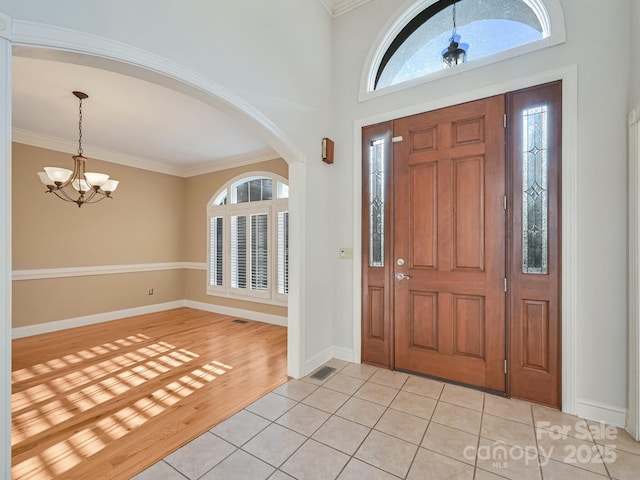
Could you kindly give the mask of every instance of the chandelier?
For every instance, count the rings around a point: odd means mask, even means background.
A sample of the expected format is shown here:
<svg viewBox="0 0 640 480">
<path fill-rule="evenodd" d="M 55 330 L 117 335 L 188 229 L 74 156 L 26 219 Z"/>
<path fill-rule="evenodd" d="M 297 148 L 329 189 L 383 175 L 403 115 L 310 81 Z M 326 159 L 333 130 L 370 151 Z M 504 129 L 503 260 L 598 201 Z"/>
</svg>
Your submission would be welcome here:
<svg viewBox="0 0 640 480">
<path fill-rule="evenodd" d="M 38 172 L 39 178 L 48 189 L 45 193 L 53 193 L 62 200 L 75 203 L 80 207 L 86 203 L 96 203 L 106 198 L 112 198 L 111 194 L 115 191 L 119 183 L 117 180 L 109 179 L 109 175 L 85 171 L 87 158 L 83 156 L 82 141 L 82 101 L 89 97 L 85 93 L 73 90 L 72 94 L 79 99 L 79 130 L 78 153 L 72 157 L 74 161 L 74 170 L 56 167 L 44 167 L 44 172 Z"/>
<path fill-rule="evenodd" d="M 460 46 L 460 45 L 456 40 L 456 5 L 457 1 L 454 1 L 453 6 L 453 27 L 449 47 L 442 53 L 443 61 L 443 66 L 447 68 L 464 63 L 466 59 L 466 50 Z"/>
</svg>

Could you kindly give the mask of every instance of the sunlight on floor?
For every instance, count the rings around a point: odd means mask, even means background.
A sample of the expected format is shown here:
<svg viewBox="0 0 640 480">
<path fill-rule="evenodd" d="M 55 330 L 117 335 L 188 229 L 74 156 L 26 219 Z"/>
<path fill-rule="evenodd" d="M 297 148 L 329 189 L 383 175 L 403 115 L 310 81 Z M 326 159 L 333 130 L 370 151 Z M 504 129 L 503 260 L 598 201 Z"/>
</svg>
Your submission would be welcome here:
<svg viewBox="0 0 640 480">
<path fill-rule="evenodd" d="M 186 365 L 199 359 L 198 354 L 163 341 L 154 342 L 147 336 L 139 334 L 81 351 L 13 372 L 13 389 L 12 446 L 15 451 L 25 450 L 18 456 L 21 460 L 13 464 L 11 475 L 22 479 L 47 480 L 55 478 L 68 471 L 85 459 L 102 450 L 107 444 L 128 434 L 233 368 L 219 361 L 209 362 L 182 373 Z M 62 442 L 47 446 L 47 434 L 74 417 L 82 425 L 87 425 Z M 119 396 L 126 394 L 131 398 L 140 397 L 133 403 L 104 417 L 104 410 L 116 407 Z M 102 356 L 106 358 L 79 370 L 75 365 L 90 360 L 95 362 Z M 167 384 L 156 379 L 161 375 L 171 375 L 174 370 L 176 375 Z M 93 412 L 98 406 L 102 410 Z"/>
</svg>

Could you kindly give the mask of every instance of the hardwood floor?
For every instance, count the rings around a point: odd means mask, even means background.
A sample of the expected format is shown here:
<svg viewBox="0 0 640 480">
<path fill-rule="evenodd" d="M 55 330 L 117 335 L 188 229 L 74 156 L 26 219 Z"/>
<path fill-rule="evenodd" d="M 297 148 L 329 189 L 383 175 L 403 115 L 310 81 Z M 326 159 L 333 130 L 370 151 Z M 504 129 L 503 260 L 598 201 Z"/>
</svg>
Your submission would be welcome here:
<svg viewBox="0 0 640 480">
<path fill-rule="evenodd" d="M 12 374 L 12 479 L 17 480 L 79 479 L 128 479 L 286 381 L 286 328 L 250 321 L 244 324 L 234 322 L 232 317 L 185 308 L 168 311 L 14 340 Z"/>
</svg>

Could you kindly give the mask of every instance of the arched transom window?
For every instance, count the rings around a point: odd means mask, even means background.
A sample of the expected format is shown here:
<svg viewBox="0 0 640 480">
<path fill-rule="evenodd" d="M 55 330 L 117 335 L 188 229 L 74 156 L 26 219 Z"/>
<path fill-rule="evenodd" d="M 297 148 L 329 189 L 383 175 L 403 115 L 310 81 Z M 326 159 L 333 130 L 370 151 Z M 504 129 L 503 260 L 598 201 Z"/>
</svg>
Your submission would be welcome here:
<svg viewBox="0 0 640 480">
<path fill-rule="evenodd" d="M 540 0 L 440 0 L 423 3 L 429 5 L 408 21 L 393 38 L 380 59 L 370 89 L 377 90 L 394 85 L 439 71 L 444 68 L 442 56 L 449 46 L 453 31 L 453 11 L 455 2 L 456 18 L 455 40 L 466 52 L 466 63 L 543 39 L 550 35 L 549 24 L 545 9 Z"/>
<path fill-rule="evenodd" d="M 231 181 L 213 196 L 207 207 L 208 229 L 208 258 L 207 293 L 213 295 L 237 296 L 249 299 L 259 299 L 264 302 L 286 304 L 289 287 L 288 278 L 288 234 L 289 230 L 288 195 L 289 189 L 285 179 L 270 173 L 260 172 L 242 176 Z"/>
</svg>

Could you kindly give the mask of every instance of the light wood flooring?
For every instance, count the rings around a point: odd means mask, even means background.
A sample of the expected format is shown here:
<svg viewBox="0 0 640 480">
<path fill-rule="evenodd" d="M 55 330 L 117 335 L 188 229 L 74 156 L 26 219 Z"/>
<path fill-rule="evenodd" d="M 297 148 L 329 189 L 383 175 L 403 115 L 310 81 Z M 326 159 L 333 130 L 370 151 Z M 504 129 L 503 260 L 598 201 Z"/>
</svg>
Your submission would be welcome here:
<svg viewBox="0 0 640 480">
<path fill-rule="evenodd" d="M 236 323 L 232 317 L 184 308 L 13 340 L 12 391 L 12 480 L 37 480 L 62 479 L 69 480 L 128 479 L 248 405 L 286 381 L 286 328 L 257 322 Z"/>
</svg>

